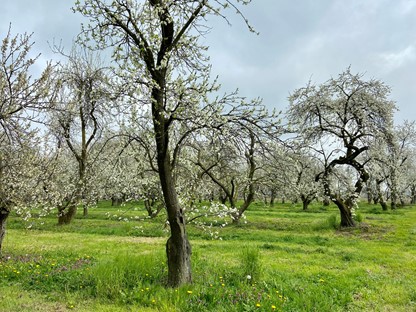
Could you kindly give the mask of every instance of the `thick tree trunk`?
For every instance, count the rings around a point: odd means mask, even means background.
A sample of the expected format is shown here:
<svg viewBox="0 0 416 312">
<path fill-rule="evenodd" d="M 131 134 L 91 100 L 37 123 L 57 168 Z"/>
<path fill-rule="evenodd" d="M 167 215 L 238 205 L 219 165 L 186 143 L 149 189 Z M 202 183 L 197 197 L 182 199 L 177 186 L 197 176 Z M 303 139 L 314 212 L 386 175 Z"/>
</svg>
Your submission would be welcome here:
<svg viewBox="0 0 416 312">
<path fill-rule="evenodd" d="M 170 222 L 171 230 L 171 235 L 166 244 L 166 250 L 168 262 L 168 285 L 172 287 L 176 287 L 180 285 L 192 282 L 191 265 L 191 258 L 192 250 L 185 229 L 184 223 L 175 222 L 176 224 L 172 225 Z"/>
<path fill-rule="evenodd" d="M 351 209 L 347 204 L 342 201 L 338 199 L 333 201 L 336 204 L 340 211 L 340 216 L 341 220 L 340 225 L 342 227 L 354 227 L 355 225 L 355 223 L 352 214 Z"/>
<path fill-rule="evenodd" d="M 303 211 L 309 210 L 308 209 L 309 204 L 313 201 L 311 200 L 306 197 L 302 196 L 301 198 L 302 198 Z"/>
<path fill-rule="evenodd" d="M 7 209 L 2 207 L 1 209 L 0 207 L 0 255 L 1 257 L 2 249 L 2 245 L 6 232 L 6 221 L 10 213 L 11 212 Z"/>
<path fill-rule="evenodd" d="M 70 224 L 71 222 L 74 218 L 76 214 L 77 210 L 77 204 L 75 203 L 71 203 L 63 209 L 61 210 L 59 210 L 58 217 L 58 225 L 63 225 Z"/>
<path fill-rule="evenodd" d="M 159 163 L 159 173 L 169 221 L 171 235 L 167 242 L 166 247 L 168 267 L 168 285 L 172 287 L 177 287 L 183 284 L 192 283 L 191 258 L 192 249 L 187 236 L 185 222 L 185 217 L 183 211 L 180 207 L 177 197 L 176 189 L 173 180 L 169 161 L 166 159 L 163 163 Z"/>
</svg>

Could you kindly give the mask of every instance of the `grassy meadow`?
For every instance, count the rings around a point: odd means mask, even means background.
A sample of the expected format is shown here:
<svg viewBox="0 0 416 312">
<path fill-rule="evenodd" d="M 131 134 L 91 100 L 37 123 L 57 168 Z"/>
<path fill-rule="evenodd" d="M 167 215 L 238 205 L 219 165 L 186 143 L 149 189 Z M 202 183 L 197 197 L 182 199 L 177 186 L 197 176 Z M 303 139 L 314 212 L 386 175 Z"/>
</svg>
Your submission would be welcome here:
<svg viewBox="0 0 416 312">
<path fill-rule="evenodd" d="M 120 219 L 146 215 L 143 206 L 111 207 L 108 202 L 102 202 L 84 218 L 81 210 L 71 226 L 58 226 L 54 216 L 39 219 L 29 225 L 16 216 L 10 216 L 0 264 L 0 311 L 11 312 L 56 311 L 317 311 L 416 311 L 416 207 L 404 207 L 394 211 L 382 212 L 380 207 L 361 203 L 358 218 L 362 222 L 354 229 L 338 229 L 338 210 L 335 206 L 323 207 L 317 202 L 306 212 L 302 211 L 301 205 L 277 204 L 272 208 L 256 202 L 247 213 L 247 222 L 237 225 L 217 226 L 221 239 L 213 240 L 208 232 L 190 225 L 188 229 L 193 251 L 192 259 L 194 283 L 177 289 L 166 288 L 165 242 L 168 236 L 164 223 L 165 215 L 149 220 L 124 221 Z"/>
</svg>

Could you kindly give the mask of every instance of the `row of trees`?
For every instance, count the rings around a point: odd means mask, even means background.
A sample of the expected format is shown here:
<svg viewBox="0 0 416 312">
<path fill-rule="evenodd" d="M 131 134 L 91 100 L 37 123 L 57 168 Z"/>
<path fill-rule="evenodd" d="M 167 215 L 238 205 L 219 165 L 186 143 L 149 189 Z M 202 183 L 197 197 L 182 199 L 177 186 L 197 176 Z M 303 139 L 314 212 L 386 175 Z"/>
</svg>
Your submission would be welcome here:
<svg viewBox="0 0 416 312">
<path fill-rule="evenodd" d="M 111 199 L 115 202 L 142 198 L 150 218 L 165 208 L 171 233 L 167 243 L 168 285 L 175 286 L 191 281 L 191 247 L 186 230 L 186 220 L 195 222 L 202 216 L 228 216 L 238 223 L 255 198 L 263 198 L 272 205 L 277 197 L 303 201 L 304 210 L 315 199 L 332 201 L 340 209 L 341 226 L 354 226 L 354 210 L 365 189 L 370 201 L 379 202 L 385 210 L 388 196 L 393 210 L 409 196 L 413 203 L 416 198 L 416 182 L 413 178 L 415 131 L 414 123 L 408 122 L 398 128 L 393 125 L 394 103 L 388 99 L 390 89 L 379 80 L 365 80 L 361 75 L 353 74 L 350 69 L 320 85 L 310 84 L 293 92 L 289 99 L 290 104 L 286 114 L 269 112 L 258 99 L 248 101 L 234 92 L 222 94 L 216 79 L 211 79 L 206 47 L 200 44 L 200 36 L 206 29 L 206 16 L 213 15 L 225 16 L 226 9 L 234 8 L 252 30 L 238 6 L 250 1 L 147 1 L 115 0 L 109 3 L 103 0 L 87 0 L 76 3 L 74 9 L 90 19 L 79 38 L 79 43 L 68 55 L 62 49 L 56 48 L 66 61 L 48 65 L 38 78 L 30 77 L 31 69 L 37 58 L 30 58 L 31 36 L 26 34 L 14 36 L 9 31 L 1 46 L 0 171 L 0 250 L 5 231 L 5 222 L 12 209 L 27 219 L 33 207 L 45 213 L 56 211 L 60 225 L 70 223 L 81 205 L 86 216 L 90 206 L 100 199 Z M 99 50 L 112 51 L 111 66 L 99 58 Z M 207 207 L 195 204 L 202 199 L 213 203 Z"/>
</svg>

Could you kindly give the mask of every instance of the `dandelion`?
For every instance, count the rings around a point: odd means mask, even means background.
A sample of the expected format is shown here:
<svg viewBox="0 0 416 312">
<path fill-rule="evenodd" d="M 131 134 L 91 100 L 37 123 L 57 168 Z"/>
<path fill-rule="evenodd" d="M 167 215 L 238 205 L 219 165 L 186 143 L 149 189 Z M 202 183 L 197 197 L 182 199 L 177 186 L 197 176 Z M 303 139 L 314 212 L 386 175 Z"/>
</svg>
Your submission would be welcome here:
<svg viewBox="0 0 416 312">
<path fill-rule="evenodd" d="M 275 307 L 277 306 L 273 305 L 271 306 L 272 310 L 275 310 L 277 308 Z"/>
<path fill-rule="evenodd" d="M 261 307 L 261 304 L 260 303 L 256 303 L 256 307 Z"/>
<path fill-rule="evenodd" d="M 192 294 L 192 291 L 190 290 L 187 291 L 188 294 Z"/>
<path fill-rule="evenodd" d="M 223 283 L 220 285 L 224 287 L 226 285 Z"/>
<path fill-rule="evenodd" d="M 246 276 L 247 280 L 251 280 L 252 279 L 251 275 L 248 275 Z"/>
</svg>

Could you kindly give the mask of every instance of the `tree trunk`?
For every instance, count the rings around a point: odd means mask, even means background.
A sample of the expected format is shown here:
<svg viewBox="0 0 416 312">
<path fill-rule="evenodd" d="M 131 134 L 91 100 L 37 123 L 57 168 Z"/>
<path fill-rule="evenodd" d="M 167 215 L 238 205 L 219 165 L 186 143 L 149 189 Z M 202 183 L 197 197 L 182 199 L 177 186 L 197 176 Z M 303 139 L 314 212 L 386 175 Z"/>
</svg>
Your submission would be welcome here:
<svg viewBox="0 0 416 312">
<path fill-rule="evenodd" d="M 70 203 L 69 205 L 59 211 L 58 216 L 58 225 L 63 225 L 70 224 L 76 214 L 77 210 L 77 204 L 75 203 Z"/>
<path fill-rule="evenodd" d="M 383 211 L 387 211 L 388 209 L 388 207 L 383 195 L 383 193 L 381 189 L 381 183 L 384 181 L 382 180 L 376 180 L 376 187 L 378 196 L 377 197 L 377 202 L 380 203 L 381 206 Z M 376 205 L 376 202 L 375 203 Z"/>
<path fill-rule="evenodd" d="M 1 257 L 2 250 L 2 246 L 3 240 L 5 236 L 6 232 L 6 221 L 10 213 L 11 212 L 7 209 L 3 207 L 1 207 L 0 210 L 0 255 Z"/>
<path fill-rule="evenodd" d="M 168 285 L 172 287 L 177 287 L 183 284 L 190 283 L 192 282 L 191 266 L 191 256 L 192 250 L 186 232 L 185 219 L 183 211 L 180 207 L 177 197 L 176 189 L 173 180 L 170 164 L 167 160 L 163 163 L 160 163 L 159 168 L 159 173 L 169 221 L 171 235 L 166 244 L 166 248 L 168 267 Z"/>
<path fill-rule="evenodd" d="M 416 204 L 416 186 L 414 185 L 412 185 L 411 188 L 411 204 Z"/>
<path fill-rule="evenodd" d="M 323 206 L 329 206 L 330 205 L 330 201 L 328 197 L 324 197 L 323 202 Z"/>
<path fill-rule="evenodd" d="M 221 203 L 221 204 L 225 205 L 225 204 L 227 201 L 227 197 L 222 191 L 221 189 L 219 196 L 219 200 Z"/>
<path fill-rule="evenodd" d="M 89 208 L 88 210 L 88 205 L 85 205 L 84 203 L 83 208 L 83 215 L 84 217 L 88 216 L 88 212 Z"/>
<path fill-rule="evenodd" d="M 164 206 L 156 201 L 157 200 L 151 199 L 151 200 L 147 198 L 144 201 L 145 208 L 150 218 L 154 218 L 159 214 L 163 207 Z"/>
<path fill-rule="evenodd" d="M 152 89 L 152 113 L 155 139 L 156 143 L 158 171 L 170 228 L 171 235 L 166 244 L 166 248 L 168 269 L 168 286 L 175 287 L 192 282 L 191 259 L 191 248 L 186 231 L 185 218 L 183 211 L 180 206 L 177 194 L 173 173 L 174 163 L 171 163 L 169 147 L 169 129 L 170 121 L 165 117 L 163 105 L 165 84 L 164 78 L 167 74 L 162 70 L 153 78 L 158 78 L 157 82 L 158 86 Z"/>
<path fill-rule="evenodd" d="M 302 195 L 301 194 L 301 198 L 303 207 L 303 211 L 309 210 L 308 209 L 308 208 L 309 204 L 313 201 L 306 196 Z"/>
<path fill-rule="evenodd" d="M 333 200 L 335 204 L 336 204 L 340 211 L 340 216 L 341 220 L 340 225 L 342 227 L 354 227 L 355 225 L 355 223 L 351 212 L 351 208 L 345 203 L 339 199 Z"/>
<path fill-rule="evenodd" d="M 276 194 L 274 193 L 276 193 L 274 189 L 271 190 L 270 201 L 270 206 L 273 207 L 274 205 Z"/>
<path fill-rule="evenodd" d="M 368 186 L 367 184 L 367 203 L 370 204 L 372 203 L 373 199 L 373 194 L 371 190 Z"/>
<path fill-rule="evenodd" d="M 111 206 L 120 206 L 123 202 L 122 198 L 113 196 L 111 198 Z"/>
<path fill-rule="evenodd" d="M 388 206 L 386 202 L 383 200 L 379 200 L 379 202 L 381 206 L 383 211 L 387 211 L 388 210 Z"/>
</svg>

